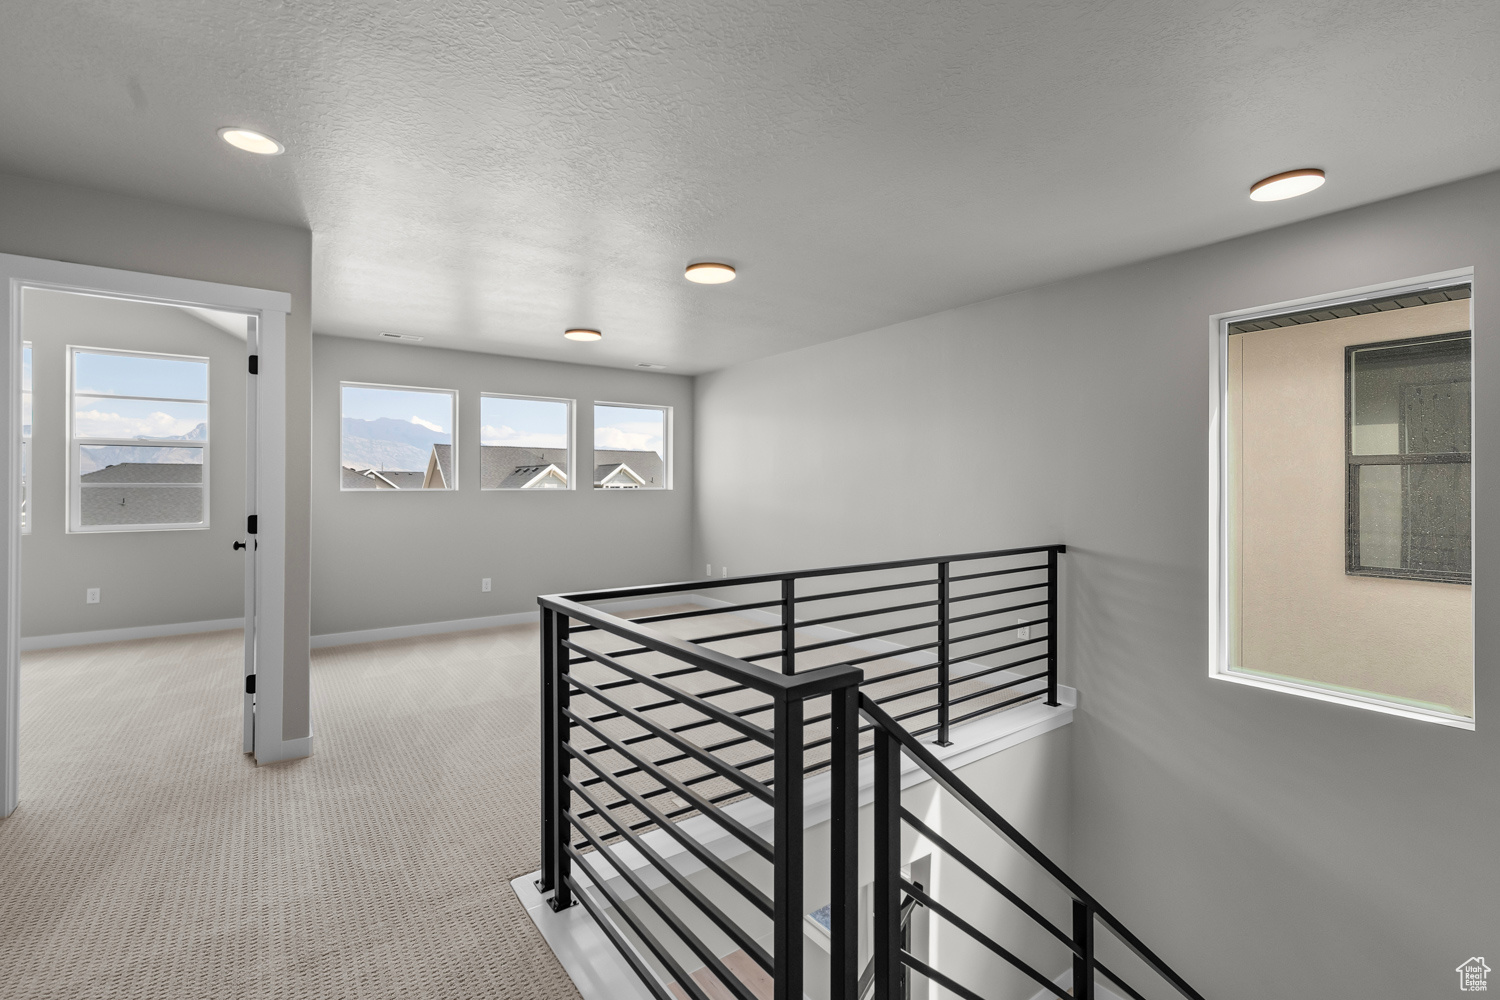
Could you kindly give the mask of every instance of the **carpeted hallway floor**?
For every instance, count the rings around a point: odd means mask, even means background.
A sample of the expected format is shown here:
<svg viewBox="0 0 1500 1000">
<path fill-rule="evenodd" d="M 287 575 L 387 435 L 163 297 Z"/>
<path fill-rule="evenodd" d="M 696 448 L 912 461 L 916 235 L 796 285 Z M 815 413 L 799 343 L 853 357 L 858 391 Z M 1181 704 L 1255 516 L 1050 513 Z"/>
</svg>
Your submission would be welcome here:
<svg viewBox="0 0 1500 1000">
<path fill-rule="evenodd" d="M 240 633 L 221 633 L 29 653 L 22 665 L 21 807 L 0 826 L 0 991 L 8 1000 L 234 998 L 575 998 L 576 992 L 510 891 L 507 880 L 537 867 L 536 628 L 525 626 L 317 651 L 313 666 L 315 757 L 259 769 L 240 752 Z"/>
</svg>

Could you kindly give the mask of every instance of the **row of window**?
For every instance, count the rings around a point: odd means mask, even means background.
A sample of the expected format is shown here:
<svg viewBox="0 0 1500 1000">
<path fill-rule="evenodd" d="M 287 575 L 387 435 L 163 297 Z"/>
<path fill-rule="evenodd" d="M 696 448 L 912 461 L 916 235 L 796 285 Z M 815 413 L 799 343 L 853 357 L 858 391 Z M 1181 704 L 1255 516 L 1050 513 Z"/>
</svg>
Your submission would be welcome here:
<svg viewBox="0 0 1500 1000">
<path fill-rule="evenodd" d="M 671 487 L 671 407 L 594 401 L 592 463 L 575 469 L 574 400 L 481 393 L 478 478 L 481 490 L 667 489 Z M 453 490 L 458 488 L 458 452 L 455 446 L 458 391 L 444 389 L 341 383 L 341 488 L 345 490 Z"/>
<path fill-rule="evenodd" d="M 208 359 L 77 347 L 67 348 L 68 531 L 78 532 L 194 528 L 205 526 L 208 506 L 206 469 L 209 448 Z M 32 426 L 32 349 L 28 342 L 22 352 L 21 522 L 23 534 L 31 530 Z"/>
<path fill-rule="evenodd" d="M 69 346 L 67 353 L 68 531 L 77 532 L 202 528 L 208 523 L 209 359 Z M 671 407 L 595 402 L 592 465 L 574 469 L 574 400 L 482 394 L 478 480 L 482 490 L 575 489 L 582 483 L 601 489 L 670 489 Z M 457 489 L 458 459 L 454 444 L 458 393 L 452 390 L 345 383 L 341 385 L 341 487 L 346 490 Z M 22 352 L 21 522 L 23 534 L 31 530 L 32 426 L 32 349 L 28 342 Z"/>
</svg>

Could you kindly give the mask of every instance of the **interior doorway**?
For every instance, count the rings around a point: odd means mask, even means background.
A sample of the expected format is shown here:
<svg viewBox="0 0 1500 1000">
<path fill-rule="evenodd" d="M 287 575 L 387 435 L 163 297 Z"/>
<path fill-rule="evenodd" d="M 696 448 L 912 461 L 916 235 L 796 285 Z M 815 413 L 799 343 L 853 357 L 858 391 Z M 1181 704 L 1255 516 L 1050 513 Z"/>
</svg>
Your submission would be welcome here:
<svg viewBox="0 0 1500 1000">
<path fill-rule="evenodd" d="M 1 255 L 6 301 L 3 375 L 10 390 L 0 429 L 6 484 L 0 511 L 5 523 L 0 595 L 3 617 L 4 684 L 0 716 L 0 816 L 14 810 L 22 792 L 19 750 L 20 651 L 244 627 L 243 671 L 224 674 L 224 696 L 242 704 L 241 748 L 261 762 L 303 755 L 304 749 L 281 738 L 285 493 L 285 319 L 291 300 L 283 293 Z"/>
</svg>

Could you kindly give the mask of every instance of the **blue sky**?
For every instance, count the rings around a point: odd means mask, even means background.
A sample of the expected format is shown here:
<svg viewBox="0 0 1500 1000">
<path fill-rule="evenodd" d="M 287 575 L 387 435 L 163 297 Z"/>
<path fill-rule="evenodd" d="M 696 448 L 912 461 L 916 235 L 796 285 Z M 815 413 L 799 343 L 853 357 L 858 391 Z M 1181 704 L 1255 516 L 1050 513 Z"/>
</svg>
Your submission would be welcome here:
<svg viewBox="0 0 1500 1000">
<path fill-rule="evenodd" d="M 208 396 L 208 362 L 78 352 L 74 359 L 74 379 L 77 392 L 203 400 Z"/>
<path fill-rule="evenodd" d="M 481 397 L 481 445 L 507 445 L 542 448 L 567 448 L 568 408 L 566 402 L 492 397 Z"/>
<path fill-rule="evenodd" d="M 594 448 L 599 449 L 654 451 L 663 456 L 664 412 L 658 409 L 596 405 L 594 407 Z"/>
<path fill-rule="evenodd" d="M 439 433 L 451 434 L 453 418 L 453 398 L 450 393 L 414 390 L 351 386 L 345 386 L 342 390 L 343 417 L 366 420 L 389 418 L 417 424 Z"/>
</svg>

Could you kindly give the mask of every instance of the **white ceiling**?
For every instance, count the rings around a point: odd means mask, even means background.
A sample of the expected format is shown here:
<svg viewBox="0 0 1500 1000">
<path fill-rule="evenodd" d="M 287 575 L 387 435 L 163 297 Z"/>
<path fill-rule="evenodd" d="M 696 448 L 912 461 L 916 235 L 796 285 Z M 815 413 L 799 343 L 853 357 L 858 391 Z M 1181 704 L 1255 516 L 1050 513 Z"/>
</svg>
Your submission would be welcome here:
<svg viewBox="0 0 1500 1000">
<path fill-rule="evenodd" d="M 1490 0 L 822 0 L 658 0 L 654 3 L 317 0 L 0 0 L 0 169 L 308 226 L 315 232 L 314 325 L 319 332 L 370 337 L 383 330 L 422 335 L 428 344 L 624 366 L 646 361 L 693 373 L 826 340 L 1053 279 L 1221 239 L 1499 168 L 1500 4 Z M 1290 203 L 1252 204 L 1245 191 L 1260 176 L 1309 164 L 1327 169 L 1327 187 Z M 259 128 L 287 143 L 285 156 L 256 159 L 221 144 L 214 132 L 227 123 Z M 692 259 L 723 259 L 741 268 L 735 283 L 711 288 L 685 283 L 681 268 Z M 561 331 L 576 324 L 604 330 L 599 344 L 564 342 Z"/>
</svg>

